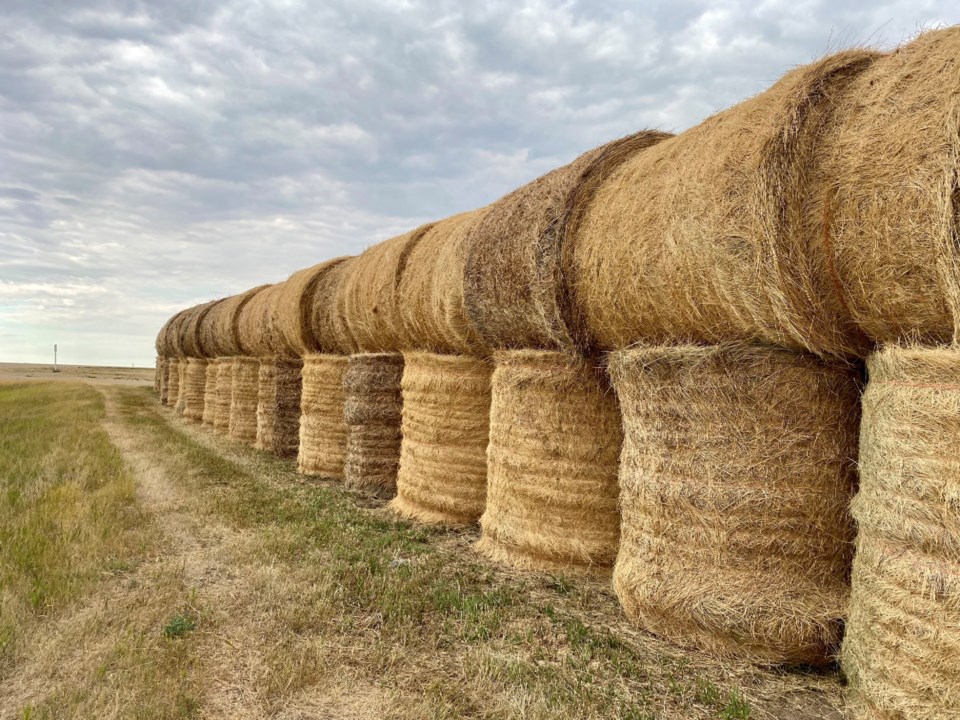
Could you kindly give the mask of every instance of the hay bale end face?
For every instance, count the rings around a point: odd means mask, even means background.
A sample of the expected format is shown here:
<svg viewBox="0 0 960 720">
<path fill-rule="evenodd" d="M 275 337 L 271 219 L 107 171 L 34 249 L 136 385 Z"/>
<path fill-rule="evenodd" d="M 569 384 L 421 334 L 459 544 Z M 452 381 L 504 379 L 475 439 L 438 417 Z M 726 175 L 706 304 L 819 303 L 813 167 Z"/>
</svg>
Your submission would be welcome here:
<svg viewBox="0 0 960 720">
<path fill-rule="evenodd" d="M 627 615 L 648 631 L 717 656 L 766 664 L 826 664 L 835 658 L 843 628 L 853 527 L 847 511 L 855 480 L 860 372 L 846 365 L 829 365 L 809 355 L 767 348 L 684 346 L 631 349 L 611 354 L 610 372 L 621 403 L 625 435 L 620 471 L 621 542 L 613 583 Z"/>
<path fill-rule="evenodd" d="M 203 411 L 201 417 L 202 423 L 213 427 L 217 410 L 217 399 L 218 377 L 220 366 L 220 359 L 215 359 L 208 360 L 205 376 L 204 388 Z"/>
<path fill-rule="evenodd" d="M 185 371 L 183 375 L 183 385 L 180 394 L 183 399 L 183 414 L 185 418 L 200 423 L 204 412 L 206 383 L 206 377 L 208 361 L 200 358 L 190 357 L 185 360 Z"/>
<path fill-rule="evenodd" d="M 517 567 L 542 570 L 587 571 L 608 575 L 617 553 L 619 534 L 617 471 L 622 436 L 616 399 L 603 374 L 581 357 L 569 353 L 518 350 L 496 352 L 492 384 L 486 509 L 481 519 L 482 536 L 476 548 L 488 557 Z"/>
<path fill-rule="evenodd" d="M 233 371 L 232 375 L 229 426 L 229 435 L 235 439 L 252 444 L 256 441 L 257 427 L 257 412 L 259 388 L 259 359 L 248 357 L 237 357 L 232 359 Z"/>
<path fill-rule="evenodd" d="M 213 425 L 216 431 L 225 434 L 229 433 L 234 369 L 234 358 L 224 357 L 217 360 L 217 374 L 216 397 Z"/>
<path fill-rule="evenodd" d="M 255 447 L 282 457 L 292 457 L 296 455 L 299 447 L 299 429 L 301 410 L 300 405 L 302 388 L 301 375 L 303 362 L 299 359 L 279 358 L 262 358 L 260 362 L 258 384 L 257 429 Z"/>
<path fill-rule="evenodd" d="M 343 382 L 348 363 L 348 357 L 339 355 L 308 355 L 303 359 L 300 435 L 297 469 L 299 473 L 338 480 L 343 479 L 348 429 L 344 419 L 344 395 Z"/>
<path fill-rule="evenodd" d="M 401 379 L 404 367 L 403 356 L 394 352 L 351 355 L 344 377 L 344 417 L 348 430 L 344 472 L 345 485 L 352 488 L 369 491 L 387 499 L 395 494 L 401 442 Z"/>
<path fill-rule="evenodd" d="M 869 379 L 863 399 L 860 457 L 860 488 L 851 508 L 858 527 L 847 628 L 842 653 L 842 666 L 849 680 L 849 702 L 857 718 L 914 718 L 926 720 L 960 716 L 960 683 L 957 676 L 960 653 L 960 424 L 960 348 L 887 347 L 868 359 Z"/>
<path fill-rule="evenodd" d="M 485 509 L 487 468 L 486 454 L 489 437 L 492 363 L 477 358 L 426 353 L 406 353 L 402 382 L 403 409 L 402 440 L 396 499 L 389 505 L 402 516 L 423 522 L 456 525 L 476 523 Z"/>
</svg>

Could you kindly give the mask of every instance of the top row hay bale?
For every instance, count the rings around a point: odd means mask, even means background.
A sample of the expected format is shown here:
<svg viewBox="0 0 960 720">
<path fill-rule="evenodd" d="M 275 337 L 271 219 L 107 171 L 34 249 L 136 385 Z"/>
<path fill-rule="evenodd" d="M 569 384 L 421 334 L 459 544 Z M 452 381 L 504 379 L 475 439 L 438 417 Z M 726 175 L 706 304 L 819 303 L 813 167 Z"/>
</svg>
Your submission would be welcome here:
<svg viewBox="0 0 960 720">
<path fill-rule="evenodd" d="M 225 299 L 215 304 L 200 322 L 199 331 L 200 341 L 206 357 L 225 357 L 249 354 L 240 342 L 238 322 L 240 313 L 245 305 L 261 291 L 270 286 L 262 285 Z"/>
<path fill-rule="evenodd" d="M 184 356 L 195 358 L 201 358 L 205 357 L 200 335 L 200 326 L 206 316 L 219 301 L 212 301 L 194 307 L 187 311 L 180 332 L 180 348 Z"/>
<path fill-rule="evenodd" d="M 309 313 L 308 330 L 304 337 L 314 343 L 315 352 L 321 354 L 347 355 L 355 353 L 360 349 L 350 330 L 345 311 L 345 299 L 344 288 L 358 257 L 348 257 L 326 269 L 319 277 L 313 291 L 309 306 L 304 305 L 304 310 Z"/>
<path fill-rule="evenodd" d="M 832 277 L 856 325 L 874 341 L 888 343 L 911 339 L 940 344 L 954 339 L 960 302 L 960 248 L 958 244 L 958 178 L 960 159 L 960 26 L 927 33 L 878 60 L 852 81 L 837 107 L 836 120 L 822 139 L 820 161 L 825 186 L 811 212 L 811 234 L 819 234 L 825 252 L 832 253 Z"/>
<path fill-rule="evenodd" d="M 175 354 L 172 344 L 172 336 L 171 329 L 178 320 L 187 311 L 186 309 L 177 312 L 166 321 L 157 335 L 155 346 L 156 346 L 157 354 L 162 357 L 173 357 Z"/>
<path fill-rule="evenodd" d="M 351 263 L 337 295 L 337 312 L 341 314 L 355 350 L 366 352 L 396 352 L 403 348 L 405 336 L 403 322 L 397 300 L 399 286 L 409 255 L 433 225 L 427 224 L 407 233 L 390 239 L 368 248 Z"/>
<path fill-rule="evenodd" d="M 186 355 L 183 343 L 185 329 L 190 318 L 200 306 L 193 306 L 182 311 L 175 316 L 168 327 L 167 336 L 167 344 L 172 356 L 183 357 Z"/>
<path fill-rule="evenodd" d="M 468 318 L 464 302 L 464 271 L 467 246 L 466 241 L 471 231 L 484 216 L 487 210 L 481 209 L 457 215 L 433 224 L 411 248 L 401 276 L 397 294 L 397 302 L 403 327 L 401 349 L 441 353 L 477 354 L 485 352 L 486 346 Z"/>
<path fill-rule="evenodd" d="M 301 357 L 307 354 L 323 352 L 324 348 L 317 330 L 312 321 L 312 313 L 319 294 L 325 295 L 324 291 L 328 286 L 325 280 L 331 271 L 343 264 L 350 257 L 338 257 L 299 271 L 278 286 L 276 301 L 272 305 L 272 312 L 269 319 L 269 325 L 273 330 L 273 342 L 276 354 L 291 357 Z M 321 302 L 330 303 L 330 297 L 322 297 Z"/>
<path fill-rule="evenodd" d="M 558 349 L 573 348 L 574 339 L 568 327 L 563 295 L 564 272 L 561 261 L 561 243 L 564 225 L 571 216 L 571 209 L 579 198 L 588 196 L 592 187 L 633 154 L 668 138 L 671 134 L 654 131 L 642 131 L 586 152 L 571 163 L 550 172 L 500 199 L 472 224 L 463 243 L 466 249 L 462 270 L 463 300 L 468 316 L 485 343 L 495 349 L 531 348 Z"/>
<path fill-rule="evenodd" d="M 243 354 L 258 357 L 268 357 L 277 355 L 280 342 L 273 319 L 278 303 L 283 282 L 265 287 L 254 295 L 238 309 L 236 319 L 239 346 L 243 349 Z"/>
<path fill-rule="evenodd" d="M 820 235 L 804 227 L 805 212 L 822 189 L 811 182 L 814 157 L 821 133 L 850 84 L 878 58 L 877 53 L 851 49 L 789 72 L 768 90 L 710 118 L 694 128 L 633 155 L 600 180 L 571 212 L 562 243 L 572 322 L 579 344 L 594 349 L 617 349 L 636 343 L 754 341 L 808 350 L 821 355 L 863 355 L 869 344 L 852 320 L 832 282 Z"/>
</svg>

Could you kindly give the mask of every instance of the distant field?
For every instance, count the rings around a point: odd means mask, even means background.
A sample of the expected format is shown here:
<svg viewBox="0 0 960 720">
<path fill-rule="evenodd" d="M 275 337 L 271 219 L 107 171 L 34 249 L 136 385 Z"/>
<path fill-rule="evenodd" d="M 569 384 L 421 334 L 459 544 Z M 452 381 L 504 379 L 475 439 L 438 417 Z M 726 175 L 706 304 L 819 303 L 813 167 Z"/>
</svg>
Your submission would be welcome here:
<svg viewBox="0 0 960 720">
<path fill-rule="evenodd" d="M 505 571 L 470 551 L 478 531 L 440 531 L 397 521 L 376 500 L 329 482 L 305 481 L 290 464 L 226 439 L 162 409 L 148 388 L 113 384 L 0 383 L 0 718 L 224 717 L 233 718 L 640 718 L 842 718 L 837 673 L 773 672 L 721 664 L 643 635 L 626 622 L 607 584 L 567 577 Z"/>
<path fill-rule="evenodd" d="M 141 368 L 75 365 L 58 365 L 58 372 L 53 372 L 53 365 L 21 363 L 0 363 L 0 381 L 43 380 L 68 381 L 84 380 L 89 382 L 111 384 L 153 384 L 154 368 Z"/>
</svg>

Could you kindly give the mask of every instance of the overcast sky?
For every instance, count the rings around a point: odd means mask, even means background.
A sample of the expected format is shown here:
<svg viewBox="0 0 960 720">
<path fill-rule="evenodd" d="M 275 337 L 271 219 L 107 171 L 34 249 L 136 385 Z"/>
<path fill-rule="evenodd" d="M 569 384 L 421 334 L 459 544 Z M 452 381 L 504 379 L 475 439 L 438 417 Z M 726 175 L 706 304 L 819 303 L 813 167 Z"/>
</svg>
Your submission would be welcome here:
<svg viewBox="0 0 960 720">
<path fill-rule="evenodd" d="M 280 279 L 323 258 L 352 253 L 423 222 L 488 203 L 511 189 L 609 139 L 649 126 L 677 132 L 766 87 L 789 68 L 854 43 L 890 48 L 925 28 L 960 22 L 960 5 L 949 0 L 852 0 L 507 2 L 164 0 L 148 1 L 0 0 L 0 361 L 48 362 L 57 341 L 62 363 L 153 364 L 153 338 L 166 317 L 184 306 Z"/>
</svg>

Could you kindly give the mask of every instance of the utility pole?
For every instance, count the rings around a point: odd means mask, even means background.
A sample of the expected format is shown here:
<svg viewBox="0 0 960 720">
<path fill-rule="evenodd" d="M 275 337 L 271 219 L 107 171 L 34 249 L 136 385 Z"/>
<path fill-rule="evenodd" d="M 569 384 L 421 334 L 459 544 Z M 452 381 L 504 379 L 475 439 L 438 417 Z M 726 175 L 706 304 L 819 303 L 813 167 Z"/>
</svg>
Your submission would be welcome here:
<svg viewBox="0 0 960 720">
<path fill-rule="evenodd" d="M 57 344 L 54 344 L 54 365 L 53 372 L 59 372 L 58 368 L 57 367 Z"/>
</svg>

